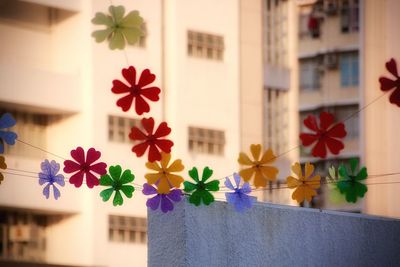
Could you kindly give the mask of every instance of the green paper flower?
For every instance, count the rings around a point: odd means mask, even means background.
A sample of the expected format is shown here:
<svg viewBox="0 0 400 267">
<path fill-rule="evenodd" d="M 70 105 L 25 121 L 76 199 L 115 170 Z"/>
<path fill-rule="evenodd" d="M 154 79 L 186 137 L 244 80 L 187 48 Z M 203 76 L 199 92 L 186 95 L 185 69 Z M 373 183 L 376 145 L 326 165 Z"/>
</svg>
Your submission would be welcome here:
<svg viewBox="0 0 400 267">
<path fill-rule="evenodd" d="M 184 191 L 188 193 L 192 193 L 189 198 L 189 202 L 199 207 L 202 201 L 206 205 L 208 205 L 214 201 L 214 197 L 209 191 L 219 191 L 219 180 L 214 180 L 207 183 L 205 182 L 212 176 L 213 172 L 210 168 L 204 167 L 201 181 L 199 180 L 199 176 L 197 168 L 193 167 L 189 172 L 189 176 L 197 183 L 195 184 L 185 180 L 184 185 Z"/>
<path fill-rule="evenodd" d="M 92 23 L 98 25 L 105 25 L 106 29 L 94 31 L 92 35 L 98 43 L 102 42 L 107 39 L 109 42 L 109 48 L 113 50 L 116 49 L 124 49 L 125 45 L 125 41 L 132 45 L 139 41 L 140 37 L 145 35 L 144 34 L 141 28 L 144 20 L 140 16 L 138 11 L 132 11 L 124 17 L 125 12 L 125 8 L 122 6 L 109 6 L 109 14 L 105 14 L 100 12 L 96 13 L 94 18 L 92 19 Z"/>
<path fill-rule="evenodd" d="M 338 168 L 339 177 L 339 181 L 337 183 L 337 187 L 341 193 L 345 195 L 347 202 L 351 202 L 355 203 L 358 197 L 362 198 L 367 191 L 367 187 L 362 181 L 366 179 L 368 175 L 367 170 L 364 166 L 359 170 L 356 175 L 356 169 L 359 163 L 358 159 L 349 159 L 350 169 L 351 173 L 348 173 L 348 169 L 342 164 Z"/>
<path fill-rule="evenodd" d="M 115 195 L 113 201 L 113 206 L 122 205 L 123 201 L 122 195 L 120 191 L 124 193 L 127 198 L 131 198 L 134 191 L 134 187 L 130 185 L 125 185 L 130 183 L 134 180 L 134 176 L 130 170 L 125 170 L 122 174 L 122 169 L 120 165 L 110 166 L 109 171 L 110 175 L 108 174 L 101 176 L 100 181 L 100 186 L 107 186 L 111 187 L 100 192 L 100 196 L 102 197 L 103 201 L 108 201 L 112 195 L 115 190 Z"/>
</svg>

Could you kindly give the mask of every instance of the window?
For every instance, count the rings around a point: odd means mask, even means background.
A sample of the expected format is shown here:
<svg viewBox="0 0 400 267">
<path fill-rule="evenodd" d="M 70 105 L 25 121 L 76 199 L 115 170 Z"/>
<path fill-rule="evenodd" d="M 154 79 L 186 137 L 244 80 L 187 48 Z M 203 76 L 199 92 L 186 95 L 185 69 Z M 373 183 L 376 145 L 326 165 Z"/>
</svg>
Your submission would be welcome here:
<svg viewBox="0 0 400 267">
<path fill-rule="evenodd" d="M 35 214 L 30 212 L 1 210 L 0 213 L 0 259 L 15 260 L 22 261 L 20 260 L 42 262 L 45 260 L 46 250 L 46 244 L 45 229 L 48 217 L 44 215 Z"/>
<path fill-rule="evenodd" d="M 136 243 L 145 244 L 147 241 L 147 218 L 132 217 L 109 215 L 109 240 L 113 242 Z"/>
<path fill-rule="evenodd" d="M 7 113 L 5 112 L 11 113 L 14 118 L 17 122 L 10 130 L 15 132 L 18 134 L 18 138 L 25 142 L 45 149 L 47 141 L 46 137 L 46 133 L 47 127 L 57 116 L 27 111 L 13 110 L 9 110 L 0 108 L 0 114 Z M 16 145 L 11 146 L 5 145 L 5 153 L 13 155 L 22 155 L 26 157 L 43 157 L 43 152 L 40 151 L 19 143 L 14 144 Z"/>
<path fill-rule="evenodd" d="M 275 154 L 279 154 L 284 152 L 288 149 L 287 145 L 288 135 L 288 126 L 289 122 L 288 111 L 288 92 L 284 90 L 277 90 L 272 88 L 268 88 L 264 90 L 264 132 L 265 134 L 264 139 L 264 143 L 267 148 L 271 148 L 275 153 Z"/>
<path fill-rule="evenodd" d="M 359 62 L 358 53 L 356 52 L 353 52 L 349 53 L 345 53 L 340 55 L 340 67 L 341 83 L 341 87 L 345 87 L 358 86 L 359 80 Z"/>
<path fill-rule="evenodd" d="M 129 143 L 132 142 L 129 138 L 130 130 L 131 132 L 132 127 L 139 127 L 140 129 L 141 125 L 140 120 L 117 116 L 108 115 L 108 137 L 109 141 L 125 143 Z"/>
<path fill-rule="evenodd" d="M 304 59 L 300 60 L 300 89 L 303 90 L 315 90 L 320 88 L 321 71 L 319 67 L 320 64 L 318 58 L 311 58 L 309 59 Z"/>
<path fill-rule="evenodd" d="M 224 40 L 222 36 L 215 35 L 197 32 L 192 31 L 188 31 L 188 54 L 189 56 L 219 60 L 223 60 Z"/>
<path fill-rule="evenodd" d="M 225 135 L 223 131 L 213 130 L 193 127 L 189 127 L 189 140 L 188 144 L 190 152 L 194 152 L 201 153 L 219 155 L 223 155 L 224 151 L 225 139 Z"/>
<path fill-rule="evenodd" d="M 344 0 L 342 3 L 340 15 L 341 15 L 340 20 L 341 32 L 344 33 L 354 32 L 358 32 L 359 28 L 359 7 L 358 0 Z"/>
</svg>

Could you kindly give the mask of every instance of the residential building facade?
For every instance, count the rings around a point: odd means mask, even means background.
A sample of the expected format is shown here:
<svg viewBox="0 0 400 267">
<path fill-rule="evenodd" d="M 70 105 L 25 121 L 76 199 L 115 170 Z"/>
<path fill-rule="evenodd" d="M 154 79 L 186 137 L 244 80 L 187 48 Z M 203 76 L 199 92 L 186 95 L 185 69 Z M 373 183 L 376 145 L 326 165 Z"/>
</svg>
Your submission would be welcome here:
<svg viewBox="0 0 400 267">
<path fill-rule="evenodd" d="M 127 11 L 138 10 L 145 21 L 146 36 L 136 45 L 120 50 L 111 51 L 106 43 L 97 44 L 90 35 L 97 27 L 90 23 L 96 12 L 107 12 L 110 1 L 54 1 L 34 0 L 18 1 L 2 0 L 0 4 L 0 32 L 4 37 L 0 43 L 0 112 L 11 112 L 18 122 L 15 128 L 19 140 L 14 147 L 7 148 L 5 156 L 8 168 L 0 188 L 0 261 L 48 263 L 72 266 L 145 266 L 147 261 L 146 198 L 137 187 L 131 199 L 126 199 L 123 206 L 114 207 L 111 202 L 103 202 L 99 195 L 102 188 L 89 189 L 84 185 L 78 189 L 67 182 L 58 200 L 44 198 L 36 177 L 43 159 L 56 160 L 63 167 L 63 160 L 71 157 L 68 152 L 80 145 L 86 149 L 93 147 L 102 152 L 101 160 L 110 166 L 120 164 L 123 169 L 131 169 L 135 175 L 135 183 L 143 185 L 146 159 L 136 157 L 131 151 L 132 143 L 127 137 L 132 126 L 139 124 L 141 118 L 132 111 L 124 113 L 115 103 L 119 97 L 111 93 L 112 81 L 116 79 L 124 80 L 120 71 L 131 64 L 140 72 L 148 67 L 157 77 L 154 84 L 162 89 L 160 101 L 151 105 L 151 111 L 143 117 L 154 117 L 157 124 L 165 120 L 172 129 L 171 138 L 174 142 L 171 158 L 181 158 L 185 167 L 184 178 L 188 178 L 187 171 L 195 166 L 202 170 L 206 165 L 214 170 L 213 178 L 220 179 L 238 170 L 237 158 L 241 150 L 248 151 L 250 143 L 262 143 L 262 96 L 261 1 L 233 1 L 157 0 L 113 1 L 113 5 L 124 5 Z M 217 199 L 225 198 L 222 192 L 215 195 Z M 251 31 L 249 27 L 257 27 L 260 31 Z"/>
</svg>

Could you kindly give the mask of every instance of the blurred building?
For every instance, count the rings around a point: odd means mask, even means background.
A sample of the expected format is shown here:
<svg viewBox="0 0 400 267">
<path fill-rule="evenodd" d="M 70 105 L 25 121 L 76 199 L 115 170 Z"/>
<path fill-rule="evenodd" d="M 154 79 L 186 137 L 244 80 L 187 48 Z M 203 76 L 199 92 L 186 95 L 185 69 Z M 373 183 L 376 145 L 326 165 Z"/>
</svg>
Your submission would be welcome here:
<svg viewBox="0 0 400 267">
<path fill-rule="evenodd" d="M 131 126 L 139 124 L 139 118 L 132 112 L 124 113 L 114 104 L 119 97 L 111 93 L 112 79 L 122 79 L 121 70 L 131 64 L 140 72 L 147 67 L 158 76 L 154 84 L 162 89 L 161 101 L 151 105 L 151 112 L 144 117 L 153 116 L 158 124 L 165 119 L 172 129 L 171 139 L 175 142 L 172 158 L 183 158 L 185 167 L 184 178 L 190 168 L 209 166 L 214 169 L 214 177 L 220 179 L 238 169 L 237 158 L 240 150 L 249 151 L 249 144 L 262 142 L 262 95 L 263 71 L 261 26 L 262 14 L 260 1 L 231 1 L 159 0 L 113 1 L 115 5 L 124 5 L 127 10 L 138 10 L 145 21 L 146 36 L 136 46 L 127 48 L 126 52 L 109 50 L 106 43 L 96 44 L 90 33 L 96 28 L 90 22 L 96 12 L 107 12 L 110 1 L 58 0 L 0 0 L 0 31 L 2 38 L 0 44 L 0 112 L 11 112 L 17 120 L 16 130 L 20 140 L 56 154 L 52 155 L 20 142 L 6 150 L 7 173 L 0 187 L 0 265 L 12 266 L 17 263 L 60 264 L 72 266 L 145 266 L 147 257 L 146 199 L 137 188 L 132 199 L 125 199 L 123 207 L 113 207 L 111 202 L 104 203 L 99 196 L 100 186 L 91 190 L 83 186 L 78 189 L 67 183 L 59 200 L 46 200 L 36 177 L 43 159 L 57 160 L 62 166 L 63 158 L 69 158 L 70 150 L 82 145 L 87 150 L 91 145 L 102 152 L 101 159 L 111 165 L 119 164 L 134 171 L 136 184 L 144 184 L 145 158 L 138 159 L 130 150 L 133 145 L 128 138 Z M 215 196 L 223 199 L 223 192 Z"/>
</svg>

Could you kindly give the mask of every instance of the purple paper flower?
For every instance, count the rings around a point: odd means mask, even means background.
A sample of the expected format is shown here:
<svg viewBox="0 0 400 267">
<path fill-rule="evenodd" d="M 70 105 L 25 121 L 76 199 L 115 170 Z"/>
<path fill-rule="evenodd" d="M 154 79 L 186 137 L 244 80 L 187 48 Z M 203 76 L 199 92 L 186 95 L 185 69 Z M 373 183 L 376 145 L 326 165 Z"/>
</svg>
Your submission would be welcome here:
<svg viewBox="0 0 400 267">
<path fill-rule="evenodd" d="M 54 197 L 56 200 L 60 197 L 60 192 L 58 188 L 56 187 L 54 183 L 56 183 L 61 186 L 65 186 L 64 176 L 61 174 L 56 174 L 59 172 L 60 168 L 60 164 L 56 163 L 53 159 L 50 163 L 47 159 L 41 163 L 41 166 L 42 172 L 39 173 L 39 184 L 42 185 L 46 183 L 47 183 L 43 190 L 43 194 L 48 200 L 50 193 L 50 187 L 51 185 L 53 187 Z"/>
<path fill-rule="evenodd" d="M 171 201 L 177 202 L 181 201 L 182 197 L 182 191 L 179 189 L 173 189 L 167 194 L 162 194 L 158 193 L 157 189 L 149 184 L 145 183 L 143 186 L 143 190 L 142 191 L 144 195 L 152 195 L 156 194 L 157 195 L 147 200 L 146 205 L 148 207 L 153 210 L 157 210 L 159 207 L 161 201 L 161 212 L 166 213 L 173 210 L 173 202 Z"/>
<path fill-rule="evenodd" d="M 244 183 L 242 187 L 243 188 L 239 188 L 241 178 L 239 174 L 235 173 L 233 174 L 236 186 L 236 187 L 233 186 L 229 178 L 227 176 L 225 183 L 224 183 L 226 187 L 232 190 L 235 192 L 231 192 L 225 193 L 226 198 L 228 203 L 234 206 L 236 210 L 236 211 L 241 212 L 245 211 L 247 209 L 251 208 L 253 203 L 256 199 L 248 194 L 251 193 L 251 188 L 249 184 L 250 183 Z"/>
</svg>

